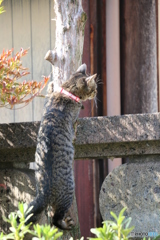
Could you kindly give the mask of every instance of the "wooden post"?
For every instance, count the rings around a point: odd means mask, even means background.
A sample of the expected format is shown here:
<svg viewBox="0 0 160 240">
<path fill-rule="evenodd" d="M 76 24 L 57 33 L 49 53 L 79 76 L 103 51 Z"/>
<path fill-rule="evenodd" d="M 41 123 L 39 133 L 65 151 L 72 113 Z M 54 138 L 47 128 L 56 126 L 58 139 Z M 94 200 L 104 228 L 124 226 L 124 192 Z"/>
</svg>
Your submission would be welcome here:
<svg viewBox="0 0 160 240">
<path fill-rule="evenodd" d="M 158 110 L 157 103 L 157 54 L 156 31 L 156 0 L 135 0 L 133 1 L 123 0 L 120 1 L 121 7 L 121 66 L 122 94 L 122 113 L 125 114 L 134 113 L 155 112 Z"/>
</svg>

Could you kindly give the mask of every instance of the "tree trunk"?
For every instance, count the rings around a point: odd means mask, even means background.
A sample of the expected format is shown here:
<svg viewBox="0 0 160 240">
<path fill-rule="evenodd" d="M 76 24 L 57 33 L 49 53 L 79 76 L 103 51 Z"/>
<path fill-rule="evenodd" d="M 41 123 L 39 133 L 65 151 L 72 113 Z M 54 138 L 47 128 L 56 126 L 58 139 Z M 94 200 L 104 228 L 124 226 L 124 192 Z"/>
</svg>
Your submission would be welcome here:
<svg viewBox="0 0 160 240">
<path fill-rule="evenodd" d="M 84 30 L 86 19 L 86 15 L 83 11 L 82 4 L 82 0 L 55 0 L 55 9 L 56 19 L 54 19 L 56 22 L 56 35 L 55 50 L 49 50 L 44 58 L 49 61 L 53 66 L 54 86 L 55 88 L 63 83 L 67 80 L 71 73 L 75 72 L 81 64 L 82 62 L 83 45 L 84 39 Z"/>
<path fill-rule="evenodd" d="M 54 50 L 49 50 L 44 58 L 47 60 L 54 66 L 52 68 L 53 72 L 53 76 L 54 90 L 68 79 L 71 74 L 75 72 L 82 63 L 82 58 L 84 38 L 84 30 L 86 19 L 86 15 L 83 10 L 82 5 L 82 0 L 54 0 L 55 8 L 56 19 L 54 19 L 56 22 L 56 39 L 55 46 Z M 75 227 L 71 232 L 65 231 L 63 235 L 64 239 L 68 239 L 72 236 L 75 240 L 80 237 L 80 231 L 78 219 L 76 200 L 75 197 L 73 203 L 68 213 L 75 222 Z"/>
</svg>

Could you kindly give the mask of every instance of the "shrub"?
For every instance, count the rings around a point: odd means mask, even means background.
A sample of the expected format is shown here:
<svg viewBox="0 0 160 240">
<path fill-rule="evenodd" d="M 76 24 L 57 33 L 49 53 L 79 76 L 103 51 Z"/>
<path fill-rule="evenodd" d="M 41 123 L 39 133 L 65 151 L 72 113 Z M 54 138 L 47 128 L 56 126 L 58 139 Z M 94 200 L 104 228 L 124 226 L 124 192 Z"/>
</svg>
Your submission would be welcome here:
<svg viewBox="0 0 160 240">
<path fill-rule="evenodd" d="M 4 12 L 5 12 L 3 5 L 2 7 L 1 5 L 3 1 L 4 0 L 0 0 L 0 14 Z"/>
<path fill-rule="evenodd" d="M 99 237 L 95 239 L 103 240 L 128 240 L 128 237 L 131 232 L 134 228 L 135 227 L 129 227 L 129 226 L 131 222 L 131 218 L 129 218 L 125 219 L 124 213 L 126 209 L 127 208 L 124 208 L 120 211 L 119 216 L 116 216 L 116 214 L 112 212 L 111 213 L 111 214 L 114 219 L 114 221 L 104 221 L 103 223 L 103 227 L 101 228 L 97 228 L 91 229 L 91 232 L 97 236 L 97 237 Z M 89 238 L 87 239 L 92 240 L 96 238 Z"/>
<path fill-rule="evenodd" d="M 27 105 L 30 101 L 32 101 L 34 97 L 38 96 L 42 96 L 40 94 L 43 89 L 46 85 L 50 77 L 44 77 L 44 79 L 43 80 L 39 82 L 35 81 L 24 81 L 20 84 L 17 80 L 26 75 L 29 74 L 28 69 L 22 66 L 21 58 L 27 54 L 29 50 L 24 50 L 22 49 L 18 52 L 12 57 L 11 55 L 13 51 L 13 49 L 10 50 L 4 51 L 3 52 L 0 56 L 0 107 L 7 107 L 12 109 L 14 105 L 19 104 Z M 0 0 L 0 9 L 0 14 L 4 12 L 5 12 L 4 8 L 1 4 L 2 4 L 3 0 Z"/>
<path fill-rule="evenodd" d="M 33 240 L 43 239 L 48 240 L 55 240 L 62 236 L 63 232 L 58 232 L 58 229 L 54 228 L 55 227 L 50 227 L 50 225 L 41 226 L 38 224 L 32 226 L 34 230 L 30 230 L 30 228 L 32 224 L 25 225 L 25 222 L 29 219 L 31 215 L 29 215 L 25 220 L 25 216 L 30 210 L 27 205 L 28 204 L 19 203 L 17 213 L 13 212 L 10 214 L 8 219 L 4 218 L 4 220 L 8 222 L 11 226 L 9 229 L 12 232 L 7 235 L 2 234 L 1 232 L 0 239 L 6 240 L 9 239 L 23 240 L 25 235 L 28 233 L 34 236 L 32 239 Z M 133 230 L 134 227 L 129 228 L 130 222 L 131 222 L 131 218 L 125 219 L 124 213 L 125 209 L 126 208 L 122 209 L 118 217 L 112 212 L 111 213 L 115 221 L 107 221 L 103 222 L 103 227 L 101 228 L 97 228 L 91 229 L 91 232 L 95 234 L 98 237 L 94 238 L 87 238 L 90 240 L 94 239 L 105 240 L 127 240 L 128 238 L 129 233 Z M 17 222 L 17 217 L 20 219 L 18 225 Z M 84 238 L 83 237 L 79 240 L 83 240 Z M 70 240 L 74 240 L 71 237 Z"/>
<path fill-rule="evenodd" d="M 18 209 L 17 213 L 14 212 L 10 213 L 8 219 L 4 217 L 3 216 L 5 222 L 6 221 L 7 222 L 12 226 L 9 228 L 11 233 L 10 233 L 6 235 L 2 233 L 0 235 L 0 240 L 5 240 L 12 239 L 19 240 L 23 240 L 26 234 L 30 234 L 34 236 L 32 239 L 33 240 L 38 240 L 36 239 L 45 240 L 55 240 L 59 238 L 63 234 L 62 232 L 58 232 L 58 229 L 51 227 L 48 225 L 43 226 L 37 225 L 39 224 L 33 226 L 34 230 L 30 230 L 32 223 L 30 223 L 27 225 L 25 225 L 25 223 L 31 216 L 30 214 L 26 219 L 25 216 L 31 209 L 28 209 L 28 208 L 27 204 L 19 203 L 18 205 Z M 19 218 L 19 225 L 17 222 L 17 218 Z"/>
<path fill-rule="evenodd" d="M 29 74 L 28 69 L 22 66 L 21 58 L 27 54 L 29 50 L 24 50 L 22 49 L 18 52 L 12 57 L 11 55 L 13 51 L 13 49 L 11 50 L 3 51 L 3 52 L 0 56 L 0 107 L 6 107 L 13 108 L 14 105 L 19 104 L 27 105 L 30 101 L 32 101 L 34 97 L 38 96 L 42 96 L 40 94 L 43 89 L 46 85 L 50 77 L 44 77 L 43 81 L 38 82 L 34 81 L 23 81 L 22 83 L 18 82 L 19 79 L 24 76 L 28 74 Z"/>
<path fill-rule="evenodd" d="M 10 233 L 6 235 L 2 233 L 0 235 L 0 240 L 9 240 L 7 239 L 23 240 L 26 234 L 30 234 L 33 236 L 32 240 L 55 240 L 59 238 L 63 235 L 63 233 L 58 231 L 58 229 L 46 224 L 47 225 L 41 225 L 37 224 L 32 226 L 34 230 L 30 230 L 32 223 L 25 225 L 25 222 L 30 218 L 32 214 L 25 218 L 25 215 L 32 209 L 28 209 L 28 208 L 27 204 L 19 203 L 18 205 L 18 209 L 17 213 L 13 212 L 9 215 L 8 219 L 3 217 L 5 221 L 9 223 L 12 226 L 8 229 L 10 229 Z M 127 208 L 123 208 L 117 217 L 115 213 L 111 212 L 111 216 L 113 217 L 114 221 L 105 221 L 103 222 L 103 226 L 100 228 L 93 228 L 92 227 L 91 232 L 97 236 L 94 238 L 87 238 L 90 240 L 128 240 L 130 235 L 129 235 L 135 227 L 129 227 L 129 226 L 131 222 L 131 218 L 125 218 L 124 213 L 126 209 Z M 158 236 L 153 240 L 159 240 L 160 236 Z M 19 225 L 17 222 L 17 218 L 19 218 Z M 80 240 L 84 240 L 83 236 Z M 73 240 L 73 238 L 70 238 L 70 240 Z M 143 240 L 146 240 L 146 238 L 143 238 Z"/>
</svg>

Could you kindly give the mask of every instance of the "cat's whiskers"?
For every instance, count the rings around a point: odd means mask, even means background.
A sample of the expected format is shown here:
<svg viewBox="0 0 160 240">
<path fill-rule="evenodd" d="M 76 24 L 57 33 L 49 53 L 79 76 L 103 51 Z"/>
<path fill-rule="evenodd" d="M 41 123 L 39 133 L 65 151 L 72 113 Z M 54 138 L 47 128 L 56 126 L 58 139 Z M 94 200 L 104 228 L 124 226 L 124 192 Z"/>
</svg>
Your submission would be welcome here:
<svg viewBox="0 0 160 240">
<path fill-rule="evenodd" d="M 97 82 L 97 85 L 103 85 L 105 83 L 101 82 Z"/>
<path fill-rule="evenodd" d="M 99 77 L 99 75 L 96 80 L 96 84 L 98 85 L 103 84 L 102 78 L 101 80 Z"/>
<path fill-rule="evenodd" d="M 94 100 L 95 105 L 96 109 L 98 108 L 97 101 L 97 97 L 95 97 Z"/>
<path fill-rule="evenodd" d="M 89 116 L 92 116 L 94 112 L 94 108 L 98 109 L 96 108 L 98 108 L 97 101 L 97 97 L 95 96 L 92 100 L 93 105 L 92 103 L 91 105 L 91 109 L 90 107 L 88 114 L 89 112 Z"/>
<path fill-rule="evenodd" d="M 102 101 L 98 99 L 96 95 L 96 102 L 98 100 L 100 102 Z"/>
</svg>

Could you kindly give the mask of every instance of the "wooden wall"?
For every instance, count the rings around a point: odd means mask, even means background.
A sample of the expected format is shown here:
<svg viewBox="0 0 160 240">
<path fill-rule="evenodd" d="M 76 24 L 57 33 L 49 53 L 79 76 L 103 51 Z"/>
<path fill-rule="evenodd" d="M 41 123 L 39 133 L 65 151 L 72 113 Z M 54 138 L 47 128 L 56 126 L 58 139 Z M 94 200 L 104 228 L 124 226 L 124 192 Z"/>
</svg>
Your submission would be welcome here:
<svg viewBox="0 0 160 240">
<path fill-rule="evenodd" d="M 43 78 L 40 76 L 44 75 L 48 76 L 51 71 L 51 66 L 44 58 L 47 51 L 54 48 L 55 38 L 55 22 L 50 19 L 54 19 L 53 0 L 6 0 L 2 3 L 6 11 L 6 12 L 0 15 L 0 54 L 3 49 L 9 49 L 14 48 L 14 54 L 22 48 L 30 48 L 28 55 L 23 58 L 23 66 L 28 67 L 31 74 L 29 76 L 25 76 L 23 80 L 34 80 L 39 81 Z M 2 108 L 0 108 L 0 123 L 19 122 L 32 121 L 36 121 L 40 120 L 42 112 L 44 99 L 42 98 L 37 98 L 27 106 L 21 109 L 17 110 L 13 110 Z"/>
</svg>

